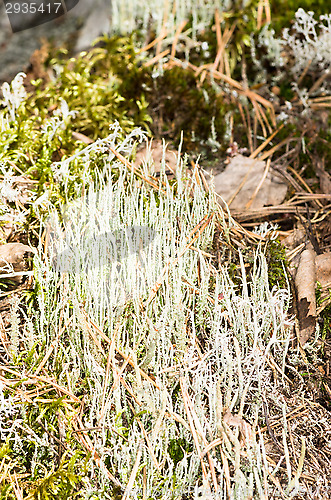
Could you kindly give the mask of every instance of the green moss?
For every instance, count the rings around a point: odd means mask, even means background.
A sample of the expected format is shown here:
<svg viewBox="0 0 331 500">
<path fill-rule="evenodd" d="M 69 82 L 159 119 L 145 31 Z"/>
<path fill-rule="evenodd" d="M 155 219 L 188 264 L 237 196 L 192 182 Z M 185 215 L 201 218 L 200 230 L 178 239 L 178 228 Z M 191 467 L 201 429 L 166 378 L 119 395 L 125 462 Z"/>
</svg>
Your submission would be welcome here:
<svg viewBox="0 0 331 500">
<path fill-rule="evenodd" d="M 292 98 L 293 100 L 294 94 L 294 93 L 291 86 L 291 82 L 286 79 L 285 80 L 281 82 L 279 86 L 280 90 L 280 97 L 284 99 L 284 101 L 291 101 Z"/>
<path fill-rule="evenodd" d="M 267 260 L 268 266 L 268 277 L 270 289 L 275 286 L 282 288 L 287 288 L 288 284 L 288 273 L 287 268 L 288 264 L 285 251 L 285 247 L 281 244 L 279 240 L 268 240 L 265 248 L 265 252 Z"/>
<path fill-rule="evenodd" d="M 322 347 L 322 354 L 324 354 L 325 340 L 331 336 L 331 304 L 328 304 L 323 310 L 319 317 L 319 322 L 321 326 L 321 337 L 323 342 Z M 316 302 L 317 306 L 321 306 L 324 302 L 322 301 L 331 300 L 331 290 L 329 290 L 329 297 L 322 300 L 321 292 L 322 288 L 320 284 L 321 283 L 317 283 L 316 294 Z"/>
<path fill-rule="evenodd" d="M 185 455 L 191 453 L 193 448 L 191 443 L 187 442 L 184 438 L 180 438 L 176 439 L 171 439 L 168 446 L 168 452 L 170 456 L 173 461 L 175 466 L 183 459 Z"/>
<path fill-rule="evenodd" d="M 55 188 L 51 163 L 65 159 L 85 147 L 84 143 L 76 140 L 73 133 L 79 132 L 93 139 L 106 137 L 109 133 L 109 126 L 117 120 L 122 130 L 123 137 L 138 125 L 148 130 L 150 119 L 147 111 L 148 104 L 144 96 L 134 92 L 134 82 L 143 81 L 145 69 L 140 68 L 133 52 L 132 37 L 122 38 L 114 37 L 101 47 L 96 48 L 87 54 L 83 52 L 79 57 L 66 60 L 63 53 L 50 61 L 51 65 L 57 68 L 58 76 L 47 84 L 41 80 L 34 82 L 35 88 L 25 102 L 16 110 L 15 118 L 3 132 L 0 138 L 0 161 L 14 163 L 22 171 L 27 173 L 40 181 L 38 195 L 43 192 L 47 184 L 51 190 Z M 75 184 L 81 174 L 82 166 L 75 163 L 71 178 Z"/>
<path fill-rule="evenodd" d="M 78 471 L 77 464 L 79 454 L 75 453 L 68 461 L 66 458 L 66 454 L 62 457 L 60 465 L 56 470 L 52 470 L 44 475 L 45 476 L 37 481 L 35 486 L 32 486 L 27 497 L 30 500 L 36 500 L 43 499 L 52 500 L 59 499 L 68 500 L 73 497 L 73 493 L 76 491 L 76 485 L 81 481 L 83 468 Z"/>
<path fill-rule="evenodd" d="M 187 151 L 202 150 L 209 151 L 213 148 L 208 144 L 213 135 L 212 122 L 217 140 L 221 141 L 225 131 L 225 114 L 227 110 L 227 106 L 223 99 L 209 83 L 205 82 L 201 85 L 191 70 L 178 67 L 167 70 L 152 82 L 153 87 L 147 92 L 147 98 L 150 103 L 151 112 L 153 120 L 152 130 L 154 134 L 171 140 L 178 146 L 183 130 L 183 146 Z"/>
</svg>

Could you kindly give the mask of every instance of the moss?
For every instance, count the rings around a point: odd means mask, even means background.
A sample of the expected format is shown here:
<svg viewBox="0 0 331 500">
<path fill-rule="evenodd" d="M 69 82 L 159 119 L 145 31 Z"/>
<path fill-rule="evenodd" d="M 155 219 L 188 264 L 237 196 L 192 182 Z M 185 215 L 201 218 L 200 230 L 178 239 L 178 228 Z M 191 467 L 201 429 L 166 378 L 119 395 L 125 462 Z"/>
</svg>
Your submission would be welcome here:
<svg viewBox="0 0 331 500">
<path fill-rule="evenodd" d="M 321 327 L 321 332 L 322 344 L 321 349 L 323 355 L 324 353 L 325 343 L 326 339 L 331 337 L 331 304 L 328 304 L 323 310 L 320 315 L 318 319 Z M 321 292 L 322 288 L 319 282 L 316 289 L 316 302 L 317 306 L 321 306 L 323 303 Z M 331 290 L 329 290 L 329 297 L 323 300 L 331 300 Z"/>
<path fill-rule="evenodd" d="M 66 59 L 67 54 L 63 51 L 45 63 L 57 68 L 58 77 L 47 83 L 40 79 L 27 84 L 32 91 L 24 104 L 17 110 L 15 119 L 0 137 L 0 160 L 15 162 L 19 169 L 39 181 L 38 196 L 44 192 L 45 187 L 54 194 L 55 198 L 74 197 L 81 181 L 82 165 L 78 162 L 70 164 L 70 182 L 66 186 L 66 192 L 54 182 L 51 164 L 69 157 L 83 148 L 85 144 L 75 139 L 73 133 L 79 132 L 93 139 L 106 137 L 109 133 L 109 125 L 117 121 L 121 127 L 123 136 L 138 125 L 157 136 L 172 140 L 178 146 L 182 130 L 185 150 L 201 152 L 201 146 L 210 155 L 213 149 L 210 139 L 222 140 L 225 129 L 226 104 L 209 82 L 201 84 L 190 70 L 175 68 L 166 71 L 157 78 L 153 78 L 151 68 L 146 68 L 135 52 L 135 35 L 128 37 L 104 37 L 97 48 L 76 58 Z M 65 126 L 56 121 L 65 100 L 67 107 Z M 99 165 L 96 157 L 94 169 Z"/>
<path fill-rule="evenodd" d="M 177 438 L 179 439 L 171 439 L 168 446 L 168 452 L 170 456 L 173 461 L 175 466 L 184 458 L 185 454 L 190 452 L 191 450 L 192 452 L 192 445 L 186 441 L 182 438 Z"/>
<path fill-rule="evenodd" d="M 270 289 L 275 286 L 282 288 L 287 288 L 288 284 L 288 273 L 287 268 L 288 264 L 284 247 L 279 240 L 268 240 L 265 248 L 265 252 L 267 260 L 268 266 L 268 277 Z"/>
<path fill-rule="evenodd" d="M 213 134 L 211 125 L 213 120 L 215 136 L 218 140 L 222 140 L 225 130 L 225 116 L 227 109 L 227 105 L 208 82 L 201 85 L 191 70 L 175 67 L 164 71 L 152 84 L 153 86 L 147 93 L 147 98 L 150 103 L 150 110 L 153 120 L 152 130 L 154 135 L 172 140 L 177 146 L 181 139 L 181 134 L 183 130 L 183 147 L 188 151 L 203 150 L 207 151 L 213 149 L 207 145 Z"/>
<path fill-rule="evenodd" d="M 139 34 L 135 33 L 128 37 L 103 38 L 96 49 L 75 59 L 68 59 L 64 52 L 46 60 L 46 64 L 55 65 L 61 70 L 52 82 L 35 81 L 28 101 L 17 110 L 16 119 L 0 137 L 0 160 L 10 161 L 39 181 L 38 196 L 46 189 L 50 191 L 52 201 L 61 204 L 79 193 L 82 186 L 83 159 L 71 162 L 68 183 L 64 184 L 54 179 L 51 163 L 71 156 L 86 145 L 74 139 L 73 132 L 81 132 L 92 139 L 108 136 L 110 123 L 117 119 L 125 135 L 139 124 L 147 131 L 178 144 L 183 129 L 184 149 L 193 153 L 204 153 L 205 157 L 219 161 L 219 155 L 214 154 L 211 138 L 222 141 L 226 127 L 226 113 L 231 112 L 234 119 L 235 138 L 241 147 L 248 146 L 247 134 L 242 124 L 242 119 L 234 105 L 227 102 L 207 80 L 202 84 L 191 70 L 175 67 L 166 70 L 154 79 L 152 69 L 143 65 L 144 59 L 136 54 L 135 39 Z M 65 460 L 58 464 L 47 449 L 39 447 L 22 433 L 21 441 L 26 451 L 23 455 L 21 449 L 13 456 L 11 450 L 7 450 L 5 459 L 12 460 L 17 474 L 31 473 L 34 456 L 39 453 L 38 459 L 49 467 L 47 471 L 35 470 L 35 483 L 26 480 L 24 493 L 32 493 L 34 498 L 54 498 L 54 489 L 59 492 L 57 498 L 75 498 L 75 480 L 70 480 L 72 473 L 83 476 L 80 470 L 82 459 L 72 466 Z M 235 68 L 233 76 L 241 80 L 241 65 L 237 64 L 244 53 L 246 58 L 249 82 L 255 77 L 248 56 L 248 33 L 255 30 L 254 10 L 258 4 L 255 0 L 243 11 L 240 3 L 234 1 L 232 9 L 226 16 L 228 25 L 238 22 L 228 54 Z M 41 441 L 46 429 L 59 439 L 57 415 L 59 407 L 65 408 L 65 401 L 52 389 L 48 395 L 54 402 L 24 406 L 25 416 L 17 413 Z M 269 240 L 265 246 L 270 287 L 287 287 L 287 264 L 285 250 L 279 241 Z M 143 418 L 147 433 L 153 428 L 153 416 L 144 410 L 136 415 L 126 407 L 118 417 L 118 437 L 128 438 L 137 417 Z M 239 290 L 242 285 L 241 270 L 235 249 L 231 254 L 231 261 L 216 237 L 211 251 L 220 253 L 235 288 Z M 32 369 L 45 359 L 46 343 L 37 345 L 30 351 L 22 351 L 15 361 L 19 369 Z M 191 49 L 190 60 L 195 64 L 212 62 L 216 55 L 216 38 L 209 26 L 198 40 L 209 43 L 209 55 L 205 56 L 200 49 Z M 187 455 L 191 454 L 194 446 L 186 439 L 179 437 L 169 441 L 167 450 L 175 467 Z M 331 158 L 331 132 L 321 128 L 316 139 L 310 143 L 306 141 L 306 149 L 313 153 L 322 152 L 326 159 Z M 193 310 L 196 314 L 197 338 L 203 348 L 210 337 L 210 321 L 203 318 L 203 304 Z M 59 127 L 53 137 L 51 126 L 54 114 L 61 106 L 62 98 L 67 102 L 69 111 L 77 111 L 75 116 L 68 117 L 65 128 Z M 83 401 L 91 390 L 89 371 L 83 367 L 75 388 L 75 395 Z M 287 124 L 275 138 L 278 142 L 290 136 L 300 137 L 304 128 L 300 117 L 297 123 Z M 126 307 L 124 328 L 131 343 L 134 339 L 134 301 Z M 294 96 L 286 74 L 280 84 L 280 101 L 289 100 Z M 37 297 L 42 291 L 37 289 L 26 291 L 26 306 L 28 310 L 38 309 Z M 248 279 L 253 271 L 254 249 L 252 245 L 243 252 Z M 322 337 L 324 341 L 330 332 L 331 306 L 323 311 Z M 61 352 L 53 359 L 52 374 L 59 380 L 63 371 Z M 104 167 L 101 157 L 96 153 L 91 156 L 92 174 L 96 176 Z M 68 425 L 66 443 L 74 453 L 80 448 Z M 143 209 L 148 211 L 153 195 L 156 206 L 160 206 L 160 194 L 154 193 L 143 199 Z M 138 363 L 146 356 L 146 345 L 142 341 L 136 351 Z M 174 409 L 180 397 L 179 384 L 174 382 L 172 396 Z M 5 484 L 0 493 L 5 498 L 11 498 L 11 484 Z M 31 206 L 28 223 L 35 224 L 38 217 Z M 307 164 L 307 155 L 300 153 L 297 158 L 300 167 Z M 209 284 L 209 294 L 215 295 L 215 277 L 211 276 Z M 69 351 L 70 326 L 66 331 L 67 338 L 62 345 Z M 107 445 L 111 449 L 113 432 L 109 430 L 107 434 Z M 305 176 L 313 176 L 312 163 L 309 159 L 309 168 L 305 172 Z M 105 464 L 112 471 L 112 457 L 105 457 Z M 112 169 L 112 178 L 115 183 L 118 178 L 118 170 Z M 113 497 L 120 498 L 123 492 L 113 489 Z M 134 370 L 127 367 L 127 377 L 131 380 Z M 282 148 L 274 155 L 275 159 L 285 152 Z M 54 325 L 50 323 L 45 329 L 48 335 Z M 170 182 L 176 195 L 176 179 Z M 68 314 L 73 306 L 69 299 L 67 306 Z M 223 142 L 221 153 L 227 147 Z M 183 361 L 179 355 L 175 362 Z M 213 117 L 214 132 L 211 127 Z"/>
<path fill-rule="evenodd" d="M 281 82 L 279 86 L 280 90 L 280 97 L 283 98 L 284 101 L 290 101 L 293 99 L 294 95 L 294 93 L 291 86 L 291 82 L 289 82 L 286 78 L 285 80 Z"/>
<path fill-rule="evenodd" d="M 131 38 L 112 37 L 111 39 L 104 39 L 104 46 L 96 48 L 87 54 L 83 53 L 76 59 L 72 58 L 64 62 L 60 74 L 55 83 L 51 81 L 42 92 L 37 91 L 33 105 L 42 113 L 44 109 L 58 107 L 60 99 L 65 99 L 70 109 L 78 112 L 72 122 L 74 130 L 85 134 L 94 139 L 98 137 L 105 137 L 109 132 L 109 124 L 116 120 L 118 120 L 125 134 L 135 126 L 147 124 L 149 117 L 142 112 L 146 109 L 146 103 L 138 107 L 135 99 L 127 100 L 124 91 L 129 84 L 138 77 L 140 70 L 134 57 Z M 59 65 L 59 60 L 53 60 L 52 65 Z"/>
</svg>

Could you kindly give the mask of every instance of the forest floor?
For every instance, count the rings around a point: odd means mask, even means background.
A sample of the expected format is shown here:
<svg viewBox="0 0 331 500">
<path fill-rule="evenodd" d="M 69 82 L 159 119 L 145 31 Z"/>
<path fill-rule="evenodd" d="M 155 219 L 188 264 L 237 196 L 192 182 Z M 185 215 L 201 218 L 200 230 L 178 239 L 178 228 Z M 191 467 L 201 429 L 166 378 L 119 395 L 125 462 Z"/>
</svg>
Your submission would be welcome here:
<svg viewBox="0 0 331 500">
<path fill-rule="evenodd" d="M 330 16 L 315 23 L 312 13 L 299 12 L 284 36 L 273 31 L 273 14 L 268 2 L 253 2 L 253 7 L 221 14 L 216 10 L 207 26 L 197 29 L 194 15 L 169 29 L 165 16 L 160 32 L 139 25 L 134 33 L 101 37 L 94 48 L 73 57 L 71 44 L 59 48 L 46 41 L 32 55 L 27 71 L 2 87 L 0 153 L 0 499 L 169 499 L 266 498 L 322 499 L 330 498 L 331 412 L 331 137 Z"/>
</svg>

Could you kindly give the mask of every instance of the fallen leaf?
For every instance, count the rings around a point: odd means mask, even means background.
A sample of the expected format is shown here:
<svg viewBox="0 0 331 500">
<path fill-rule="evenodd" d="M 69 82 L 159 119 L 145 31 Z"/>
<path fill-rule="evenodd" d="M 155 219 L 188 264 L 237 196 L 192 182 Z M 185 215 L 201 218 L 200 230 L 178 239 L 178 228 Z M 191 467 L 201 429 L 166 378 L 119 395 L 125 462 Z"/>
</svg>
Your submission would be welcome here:
<svg viewBox="0 0 331 500">
<path fill-rule="evenodd" d="M 94 141 L 90 138 L 84 134 L 80 133 L 81 132 L 77 132 L 73 131 L 72 134 L 73 138 L 88 145 L 93 143 Z"/>
<path fill-rule="evenodd" d="M 8 243 L 0 246 L 0 274 L 9 274 L 26 271 L 30 268 L 27 261 L 27 257 L 32 255 L 37 251 L 29 246 L 19 243 Z M 21 276 L 14 276 L 9 279 L 16 283 L 21 283 L 25 277 Z"/>
<path fill-rule="evenodd" d="M 329 173 L 325 171 L 324 162 L 320 161 L 318 161 L 316 167 L 316 173 L 318 177 L 320 182 L 321 192 L 324 194 L 331 194 L 331 177 Z"/>
<path fill-rule="evenodd" d="M 316 274 L 315 259 L 316 255 L 311 243 L 309 243 L 304 251 L 302 251 L 295 279 L 295 284 L 297 292 L 297 302 L 299 326 L 299 340 L 301 345 L 304 346 L 305 344 L 314 333 L 316 326 L 316 305 L 315 290 Z"/>
<path fill-rule="evenodd" d="M 316 256 L 315 260 L 316 268 L 316 281 L 318 281 L 321 285 L 323 287 L 331 283 L 331 252 L 327 252 L 323 254 L 321 254 Z"/>
<path fill-rule="evenodd" d="M 14 202 L 19 202 L 24 205 L 28 203 L 31 199 L 32 192 L 31 191 L 34 186 L 34 182 L 30 179 L 21 174 L 20 176 L 13 176 L 1 182 L 0 183 L 0 195 L 5 201 Z"/>
<path fill-rule="evenodd" d="M 294 228 L 288 236 L 282 240 L 282 244 L 286 247 L 287 250 L 293 250 L 296 248 L 305 241 L 306 235 L 306 231 L 302 228 Z"/>
<path fill-rule="evenodd" d="M 216 175 L 211 182 L 214 184 L 216 193 L 222 197 L 232 210 L 236 210 L 245 209 L 246 205 L 249 204 L 254 194 L 256 194 L 250 206 L 250 209 L 258 209 L 267 206 L 278 205 L 283 202 L 287 192 L 287 184 L 275 173 L 269 170 L 257 194 L 256 191 L 264 175 L 266 167 L 266 162 L 254 159 L 239 154 L 232 158 L 222 173 Z"/>
<path fill-rule="evenodd" d="M 0 216 L 0 241 L 4 243 L 5 243 L 12 233 L 14 229 L 15 223 L 15 215 L 14 210 L 11 209 L 3 215 Z"/>
<path fill-rule="evenodd" d="M 141 148 L 137 151 L 135 159 L 133 163 L 135 167 L 145 167 L 151 173 L 156 173 L 160 172 L 163 158 L 164 155 L 165 166 L 166 174 L 174 174 L 176 171 L 178 159 L 178 152 L 174 149 L 167 147 L 164 151 L 164 147 L 162 141 L 158 140 L 152 140 L 151 142 Z"/>
<path fill-rule="evenodd" d="M 243 441 L 247 443 L 248 445 L 252 446 L 253 442 L 253 434 L 251 425 L 245 420 L 237 415 L 233 415 L 227 408 L 223 416 L 223 420 L 226 424 L 230 426 L 239 427 Z"/>
</svg>

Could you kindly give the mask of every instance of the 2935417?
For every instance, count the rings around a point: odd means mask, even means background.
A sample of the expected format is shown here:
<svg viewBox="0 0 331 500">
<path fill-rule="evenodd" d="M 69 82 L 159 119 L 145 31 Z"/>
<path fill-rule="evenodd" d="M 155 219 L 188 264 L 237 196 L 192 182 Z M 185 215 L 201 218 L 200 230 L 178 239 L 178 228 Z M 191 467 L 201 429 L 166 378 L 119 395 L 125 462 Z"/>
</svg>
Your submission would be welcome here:
<svg viewBox="0 0 331 500">
<path fill-rule="evenodd" d="M 5 4 L 6 14 L 34 14 L 38 13 L 43 14 L 62 14 L 63 8 L 61 2 L 26 2 L 21 3 L 19 2 L 10 2 L 6 1 Z"/>
</svg>

